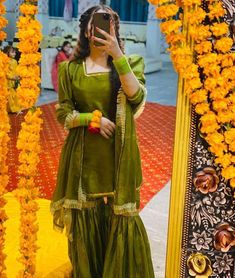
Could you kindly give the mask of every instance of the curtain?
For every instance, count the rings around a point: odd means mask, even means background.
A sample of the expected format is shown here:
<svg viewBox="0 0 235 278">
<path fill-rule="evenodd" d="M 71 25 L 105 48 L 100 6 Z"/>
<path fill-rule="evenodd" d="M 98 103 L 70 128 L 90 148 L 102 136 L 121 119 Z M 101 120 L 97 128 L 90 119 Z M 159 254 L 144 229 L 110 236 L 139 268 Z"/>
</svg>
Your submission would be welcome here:
<svg viewBox="0 0 235 278">
<path fill-rule="evenodd" d="M 49 16 L 59 17 L 63 17 L 64 15 L 65 0 L 49 0 Z M 78 15 L 78 0 L 72 0 L 73 8 L 73 17 L 77 17 Z"/>
<path fill-rule="evenodd" d="M 147 22 L 148 12 L 148 7 L 149 5 L 147 1 L 145 0 L 111 0 L 110 7 L 114 10 L 119 14 L 121 20 L 124 21 Z"/>
</svg>

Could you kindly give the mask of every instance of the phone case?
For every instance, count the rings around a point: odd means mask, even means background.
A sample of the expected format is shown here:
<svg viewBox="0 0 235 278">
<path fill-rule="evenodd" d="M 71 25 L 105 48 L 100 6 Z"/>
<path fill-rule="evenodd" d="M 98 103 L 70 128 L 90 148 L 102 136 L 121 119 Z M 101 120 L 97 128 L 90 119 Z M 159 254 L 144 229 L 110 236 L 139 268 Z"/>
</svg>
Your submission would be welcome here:
<svg viewBox="0 0 235 278">
<path fill-rule="evenodd" d="M 93 16 L 94 35 L 94 36 L 105 40 L 106 38 L 101 34 L 97 31 L 95 27 L 97 27 L 107 32 L 108 33 L 110 33 L 110 14 L 106 13 L 95 13 Z M 93 43 L 97 46 L 101 46 L 104 45 L 96 41 Z"/>
</svg>

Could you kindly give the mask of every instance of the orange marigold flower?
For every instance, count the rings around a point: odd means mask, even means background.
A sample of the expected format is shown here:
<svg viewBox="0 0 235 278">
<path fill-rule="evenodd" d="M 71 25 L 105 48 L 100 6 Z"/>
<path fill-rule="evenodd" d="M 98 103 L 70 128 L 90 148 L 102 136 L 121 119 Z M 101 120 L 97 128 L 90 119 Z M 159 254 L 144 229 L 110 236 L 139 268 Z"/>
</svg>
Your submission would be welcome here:
<svg viewBox="0 0 235 278">
<path fill-rule="evenodd" d="M 229 100 L 225 98 L 226 99 L 222 99 L 213 101 L 213 109 L 216 111 L 226 110 L 228 108 Z"/>
<path fill-rule="evenodd" d="M 222 68 L 227 67 L 232 67 L 234 65 L 235 59 L 235 53 L 229 53 L 227 54 L 220 54 L 221 66 Z"/>
<path fill-rule="evenodd" d="M 230 123 L 234 117 L 234 113 L 233 115 L 232 111 L 220 111 L 219 113 L 218 111 L 217 120 L 220 123 Z"/>
<path fill-rule="evenodd" d="M 222 169 L 222 176 L 226 179 L 230 179 L 235 178 L 235 167 L 231 165 L 227 167 Z"/>
<path fill-rule="evenodd" d="M 189 65 L 189 66 L 183 74 L 182 77 L 186 79 L 190 79 L 199 78 L 199 69 L 198 65 L 197 65 L 193 63 Z"/>
<path fill-rule="evenodd" d="M 202 123 L 201 129 L 202 133 L 212 133 L 218 130 L 219 128 L 219 126 L 217 122 L 217 118 L 215 113 L 211 111 L 210 110 L 209 112 L 210 108 L 207 113 L 203 115 L 200 119 L 201 125 Z"/>
<path fill-rule="evenodd" d="M 2 41 L 6 39 L 7 38 L 7 34 L 3 31 L 0 31 L 0 41 Z"/>
<path fill-rule="evenodd" d="M 212 30 L 213 35 L 217 37 L 225 35 L 229 32 L 229 28 L 227 23 L 223 22 L 221 23 L 214 23 L 210 28 L 211 32 Z"/>
<path fill-rule="evenodd" d="M 224 138 L 223 134 L 220 133 L 216 131 L 216 132 L 208 134 L 205 139 L 206 139 L 206 140 L 210 145 L 217 144 L 224 142 Z"/>
<path fill-rule="evenodd" d="M 209 38 L 210 38 L 211 34 L 210 29 L 209 31 L 209 26 L 201 25 L 197 26 L 195 26 L 189 30 L 189 33 L 192 38 L 197 42 L 203 41 Z"/>
<path fill-rule="evenodd" d="M 194 48 L 197 53 L 201 54 L 206 53 L 210 53 L 212 50 L 212 43 L 209 41 L 203 41 L 201 42 L 197 44 L 196 44 Z"/>
<path fill-rule="evenodd" d="M 230 51 L 232 47 L 233 43 L 233 40 L 232 39 L 227 37 L 224 37 L 216 41 L 214 45 L 215 49 L 216 49 L 220 52 L 222 53 L 226 53 Z"/>
<path fill-rule="evenodd" d="M 208 96 L 208 92 L 204 89 L 200 89 L 202 90 L 198 90 L 194 92 L 194 93 L 190 95 L 190 99 L 191 103 L 195 105 L 195 104 L 207 101 Z"/>
<path fill-rule="evenodd" d="M 182 0 L 183 5 L 186 6 L 190 6 L 190 7 L 194 5 L 196 5 L 200 6 L 201 4 L 201 0 Z"/>
<path fill-rule="evenodd" d="M 200 103 L 195 106 L 195 110 L 197 114 L 202 115 L 203 115 L 209 111 L 210 111 L 209 104 L 206 102 L 202 103 Z"/>
<path fill-rule="evenodd" d="M 205 68 L 207 65 L 209 68 L 212 63 L 215 64 L 219 62 L 219 58 L 221 58 L 217 55 L 219 54 L 213 53 L 207 53 L 209 54 L 201 55 L 198 57 L 198 63 L 200 67 Z"/>
<path fill-rule="evenodd" d="M 215 161 L 216 163 L 221 165 L 221 166 L 225 168 L 229 166 L 231 164 L 231 160 L 232 156 L 231 154 L 225 154 L 215 159 Z"/>
<path fill-rule="evenodd" d="M 179 44 L 183 45 L 181 44 L 185 43 L 186 40 L 185 35 L 184 35 L 181 33 L 177 34 L 173 33 L 166 35 L 166 42 L 169 44 Z"/>
<path fill-rule="evenodd" d="M 192 25 L 197 25 L 201 23 L 205 18 L 206 17 L 206 13 L 202 8 L 198 7 L 196 10 L 194 9 L 191 10 L 187 15 L 188 22 Z"/>
<path fill-rule="evenodd" d="M 219 65 L 218 67 L 218 64 L 213 63 L 211 64 L 210 65 L 210 66 L 205 67 L 203 71 L 204 74 L 209 77 L 218 78 L 220 77 L 220 73 L 221 69 Z"/>
<path fill-rule="evenodd" d="M 164 19 L 175 16 L 178 12 L 179 8 L 177 5 L 173 4 L 168 4 L 170 5 L 165 5 L 161 6 L 156 9 L 156 14 L 159 19 Z"/>
<path fill-rule="evenodd" d="M 224 154 L 227 150 L 227 145 L 223 143 L 218 143 L 220 144 L 214 144 L 209 147 L 209 151 L 213 153 L 218 157 L 223 156 Z"/>
<path fill-rule="evenodd" d="M 179 28 L 182 26 L 182 22 L 179 20 L 171 20 L 164 22 L 160 23 L 160 27 L 161 31 L 165 34 L 169 34 L 174 32 L 175 33 L 179 32 Z"/>
<path fill-rule="evenodd" d="M 208 14 L 209 18 L 211 19 L 223 17 L 225 15 L 225 11 L 223 7 L 221 2 L 219 1 L 217 1 L 208 6 L 210 12 Z"/>
<path fill-rule="evenodd" d="M 210 93 L 210 98 L 214 100 L 219 99 L 221 99 L 225 97 L 228 93 L 229 92 L 225 89 L 221 87 L 216 87 L 215 89 L 214 87 Z"/>
<path fill-rule="evenodd" d="M 8 20 L 3 17 L 0 16 L 0 29 L 2 29 L 7 26 L 8 22 Z"/>
<path fill-rule="evenodd" d="M 33 15 L 37 14 L 38 10 L 38 7 L 34 5 L 26 4 L 22 4 L 20 7 L 20 12 L 25 15 Z"/>
</svg>

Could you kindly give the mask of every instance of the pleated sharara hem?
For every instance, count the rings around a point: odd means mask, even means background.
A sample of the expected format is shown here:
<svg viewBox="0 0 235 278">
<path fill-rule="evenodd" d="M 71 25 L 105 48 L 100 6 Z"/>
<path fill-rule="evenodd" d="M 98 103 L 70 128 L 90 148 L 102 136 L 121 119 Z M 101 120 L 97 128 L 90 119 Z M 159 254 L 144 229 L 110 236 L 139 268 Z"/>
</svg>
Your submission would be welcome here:
<svg viewBox="0 0 235 278">
<path fill-rule="evenodd" d="M 68 254 L 73 267 L 72 278 L 154 278 L 154 274 L 149 243 L 145 229 L 140 216 L 130 216 L 114 215 L 110 206 L 103 203 L 93 208 L 80 209 L 72 209 L 72 241 L 68 239 Z"/>
</svg>

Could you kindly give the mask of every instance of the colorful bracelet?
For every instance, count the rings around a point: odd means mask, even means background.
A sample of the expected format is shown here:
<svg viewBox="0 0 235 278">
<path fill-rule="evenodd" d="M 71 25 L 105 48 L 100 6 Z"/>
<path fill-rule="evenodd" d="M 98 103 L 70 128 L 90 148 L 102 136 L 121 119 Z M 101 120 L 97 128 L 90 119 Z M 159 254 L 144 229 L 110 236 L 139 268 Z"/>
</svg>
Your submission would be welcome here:
<svg viewBox="0 0 235 278">
<path fill-rule="evenodd" d="M 113 60 L 113 63 L 119 75 L 124 75 L 132 71 L 132 70 L 128 61 L 127 57 L 123 55 L 123 56 L 117 59 L 118 60 Z"/>
<path fill-rule="evenodd" d="M 102 116 L 102 113 L 98 110 L 96 110 L 92 112 L 92 116 L 93 115 L 88 127 L 89 132 L 96 134 L 94 133 L 100 133 L 100 124 Z"/>
</svg>

